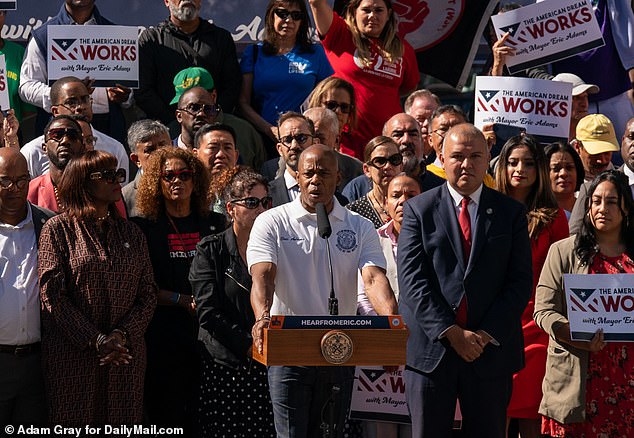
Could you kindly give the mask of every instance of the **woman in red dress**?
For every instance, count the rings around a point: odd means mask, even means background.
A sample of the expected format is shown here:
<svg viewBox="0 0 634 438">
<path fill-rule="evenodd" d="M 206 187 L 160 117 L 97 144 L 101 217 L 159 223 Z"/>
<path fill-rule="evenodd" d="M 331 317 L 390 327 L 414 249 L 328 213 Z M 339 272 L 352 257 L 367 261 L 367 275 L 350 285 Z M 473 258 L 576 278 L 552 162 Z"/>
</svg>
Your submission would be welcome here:
<svg viewBox="0 0 634 438">
<path fill-rule="evenodd" d="M 551 188 L 548 172 L 548 165 L 543 150 L 531 136 L 516 136 L 508 140 L 501 151 L 496 174 L 496 184 L 499 191 L 526 205 L 528 212 L 528 225 L 531 242 L 533 273 L 533 293 L 522 316 L 522 322 L 524 338 L 526 367 L 513 376 L 513 390 L 507 413 L 507 419 L 518 418 L 521 438 L 539 437 L 540 421 L 538 410 L 542 395 L 541 384 L 545 371 L 547 334 L 537 327 L 533 319 L 535 296 L 535 287 L 548 251 L 551 244 L 569 235 L 567 220 L 563 210 L 559 209 Z"/>
<path fill-rule="evenodd" d="M 538 284 L 534 320 L 550 335 L 546 375 L 543 384 L 543 397 L 539 412 L 545 416 L 541 432 L 553 437 L 634 437 L 634 398 L 631 394 L 634 380 L 634 351 L 630 343 L 622 342 L 605 343 L 603 331 L 598 330 L 592 339 L 585 341 L 571 341 L 563 281 L 563 274 L 605 274 L 634 273 L 634 203 L 627 176 L 618 171 L 610 170 L 598 175 L 589 187 L 585 214 L 579 233 L 558 243 L 551 248 Z"/>
</svg>

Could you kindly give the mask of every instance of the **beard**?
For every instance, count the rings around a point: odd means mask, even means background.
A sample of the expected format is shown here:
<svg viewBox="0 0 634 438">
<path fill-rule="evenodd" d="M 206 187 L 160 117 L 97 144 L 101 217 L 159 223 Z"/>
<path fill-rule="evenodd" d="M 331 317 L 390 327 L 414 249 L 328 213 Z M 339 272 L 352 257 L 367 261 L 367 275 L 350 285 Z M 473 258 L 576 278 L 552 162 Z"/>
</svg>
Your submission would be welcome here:
<svg viewBox="0 0 634 438">
<path fill-rule="evenodd" d="M 186 2 L 177 6 L 171 3 L 169 4 L 169 8 L 172 15 L 177 19 L 181 21 L 192 21 L 199 17 L 198 16 L 200 9 L 199 7 L 196 7 L 195 3 L 190 1 L 191 2 Z"/>
<path fill-rule="evenodd" d="M 404 156 L 403 163 L 402 171 L 409 176 L 416 174 L 417 171 L 419 167 L 419 163 L 417 158 L 413 155 L 407 155 L 409 156 Z"/>
<path fill-rule="evenodd" d="M 58 169 L 63 171 L 67 165 L 70 160 L 70 156 L 69 158 L 64 158 L 60 159 L 57 154 L 58 153 L 51 153 L 48 149 L 47 151 L 47 155 L 49 159 L 51 165 L 52 165 Z"/>
</svg>

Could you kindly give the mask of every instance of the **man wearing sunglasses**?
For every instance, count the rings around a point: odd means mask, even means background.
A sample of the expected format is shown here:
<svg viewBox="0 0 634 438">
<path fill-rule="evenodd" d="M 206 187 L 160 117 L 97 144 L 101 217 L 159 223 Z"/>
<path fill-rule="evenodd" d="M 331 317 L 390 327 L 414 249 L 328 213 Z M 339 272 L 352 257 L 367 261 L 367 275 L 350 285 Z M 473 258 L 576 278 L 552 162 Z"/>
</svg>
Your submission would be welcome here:
<svg viewBox="0 0 634 438">
<path fill-rule="evenodd" d="M 136 103 L 151 119 L 158 119 L 168 126 L 174 119 L 174 108 L 171 103 L 173 96 L 172 84 L 176 74 L 182 70 L 195 65 L 205 68 L 215 80 L 220 104 L 226 111 L 232 112 L 237 102 L 242 80 L 234 42 L 231 33 L 200 17 L 201 0 L 164 0 L 164 4 L 168 8 L 170 15 L 168 19 L 154 27 L 147 28 L 139 37 L 139 72 L 140 88 L 136 93 Z"/>
<path fill-rule="evenodd" d="M 173 145 L 191 150 L 195 148 L 195 138 L 198 131 L 203 125 L 220 123 L 231 127 L 235 134 L 235 144 L 240 155 L 241 163 L 256 169 L 264 163 L 265 153 L 261 138 L 255 129 L 247 122 L 234 115 L 224 113 L 220 105 L 216 103 L 217 97 L 213 79 L 207 72 L 200 68 L 191 68 L 180 73 L 182 81 L 189 81 L 185 76 L 197 75 L 201 79 L 198 83 L 210 88 L 204 88 L 200 86 L 191 87 L 183 86 L 181 81 L 175 86 L 177 103 L 176 117 L 181 129 L 180 135 L 174 140 Z"/>
<path fill-rule="evenodd" d="M 308 147 L 299 157 L 297 176 L 301 191 L 298 197 L 291 202 L 264 212 L 256 219 L 251 232 L 247 252 L 247 261 L 252 278 L 251 301 L 256 321 L 252 331 L 254 343 L 253 348 L 262 351 L 263 329 L 268 326 L 271 315 L 328 315 L 328 292 L 330 288 L 329 264 L 326 255 L 326 241 L 317 235 L 316 206 L 321 203 L 325 206 L 332 229 L 330 240 L 335 291 L 339 302 L 339 315 L 356 315 L 357 303 L 357 272 L 361 272 L 368 295 L 378 314 L 387 315 L 397 311 L 397 304 L 385 274 L 385 261 L 377 235 L 370 221 L 345 209 L 334 196 L 339 175 L 335 152 L 327 146 L 318 144 Z M 354 367 L 309 367 L 273 366 L 268 369 L 269 385 L 277 432 L 281 436 L 315 436 L 314 432 L 319 430 L 322 408 L 333 394 L 332 388 L 335 384 L 341 389 L 333 404 L 333 408 L 337 431 L 341 430 L 350 399 Z M 296 434 L 289 434 L 290 427 Z"/>
<path fill-rule="evenodd" d="M 51 106 L 52 116 L 65 115 L 85 116 L 90 124 L 93 120 L 93 113 L 91 95 L 85 84 L 77 77 L 69 76 L 58 79 L 50 88 Z M 21 147 L 21 153 L 26 157 L 30 174 L 34 178 L 43 174 L 49 170 L 49 161 L 41 146 L 45 142 L 43 134 Z M 128 155 L 125 148 L 120 142 L 98 130 L 91 124 L 92 134 L 96 140 L 93 148 L 110 153 L 118 159 L 118 167 L 129 169 Z"/>
<path fill-rule="evenodd" d="M 51 211 L 38 207 L 27 202 L 29 175 L 26 160 L 15 148 L 0 148 L 0 255 L 2 274 L 0 286 L 4 292 L 0 295 L 0 319 L 2 326 L 0 333 L 0 404 L 0 421 L 4 424 L 32 424 L 37 426 L 46 424 L 47 414 L 44 383 L 41 368 L 40 341 L 40 306 L 37 267 L 37 244 L 43 224 L 54 215 Z"/>
<path fill-rule="evenodd" d="M 86 149 L 81 129 L 78 122 L 69 115 L 59 115 L 52 118 L 45 128 L 44 141 L 41 147 L 49 160 L 49 171 L 31 180 L 29 184 L 28 195 L 29 202 L 55 212 L 60 212 L 64 210 L 64 206 L 60 199 L 57 188 L 67 165 L 72 159 L 84 153 Z M 122 217 L 126 217 L 124 204 L 120 199 L 116 205 Z"/>
</svg>

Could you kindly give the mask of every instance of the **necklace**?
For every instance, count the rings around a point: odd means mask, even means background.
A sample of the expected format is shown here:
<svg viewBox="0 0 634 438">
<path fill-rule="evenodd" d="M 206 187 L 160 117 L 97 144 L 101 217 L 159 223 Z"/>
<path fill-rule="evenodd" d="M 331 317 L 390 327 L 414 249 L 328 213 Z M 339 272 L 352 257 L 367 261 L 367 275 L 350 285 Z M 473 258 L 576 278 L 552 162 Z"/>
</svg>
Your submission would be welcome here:
<svg viewBox="0 0 634 438">
<path fill-rule="evenodd" d="M 105 220 L 110 216 L 110 212 L 108 211 L 105 215 L 101 217 L 97 217 L 96 220 L 99 222 L 101 222 Z"/>
<path fill-rule="evenodd" d="M 57 186 L 54 183 L 53 186 L 54 192 L 56 203 L 57 203 L 58 211 L 61 212 L 64 210 L 64 206 L 60 200 Z"/>
<path fill-rule="evenodd" d="M 378 201 L 375 194 L 371 191 L 370 193 L 374 199 L 374 200 L 370 199 L 372 205 L 375 211 L 381 219 L 383 222 L 383 218 L 381 217 L 381 213 L 386 217 L 387 217 L 389 221 L 390 217 L 386 210 L 383 207 Z M 376 207 L 380 208 L 379 209 L 378 211 Z"/>
</svg>

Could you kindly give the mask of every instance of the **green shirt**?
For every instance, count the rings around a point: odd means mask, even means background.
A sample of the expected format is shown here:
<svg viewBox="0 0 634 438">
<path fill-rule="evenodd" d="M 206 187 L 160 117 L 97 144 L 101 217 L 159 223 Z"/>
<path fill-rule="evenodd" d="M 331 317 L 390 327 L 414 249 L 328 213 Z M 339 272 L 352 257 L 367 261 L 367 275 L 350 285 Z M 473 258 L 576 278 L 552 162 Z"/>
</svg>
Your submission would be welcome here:
<svg viewBox="0 0 634 438">
<path fill-rule="evenodd" d="M 19 98 L 18 90 L 20 79 L 20 71 L 25 50 L 24 47 L 16 43 L 5 40 L 4 46 L 0 51 L 0 55 L 4 53 L 7 71 L 7 79 L 9 95 L 10 107 L 15 110 L 15 115 L 21 123 L 23 112 L 35 112 L 36 108 L 32 105 L 24 102 Z M 8 108 L 1 108 L 5 110 Z"/>
</svg>

